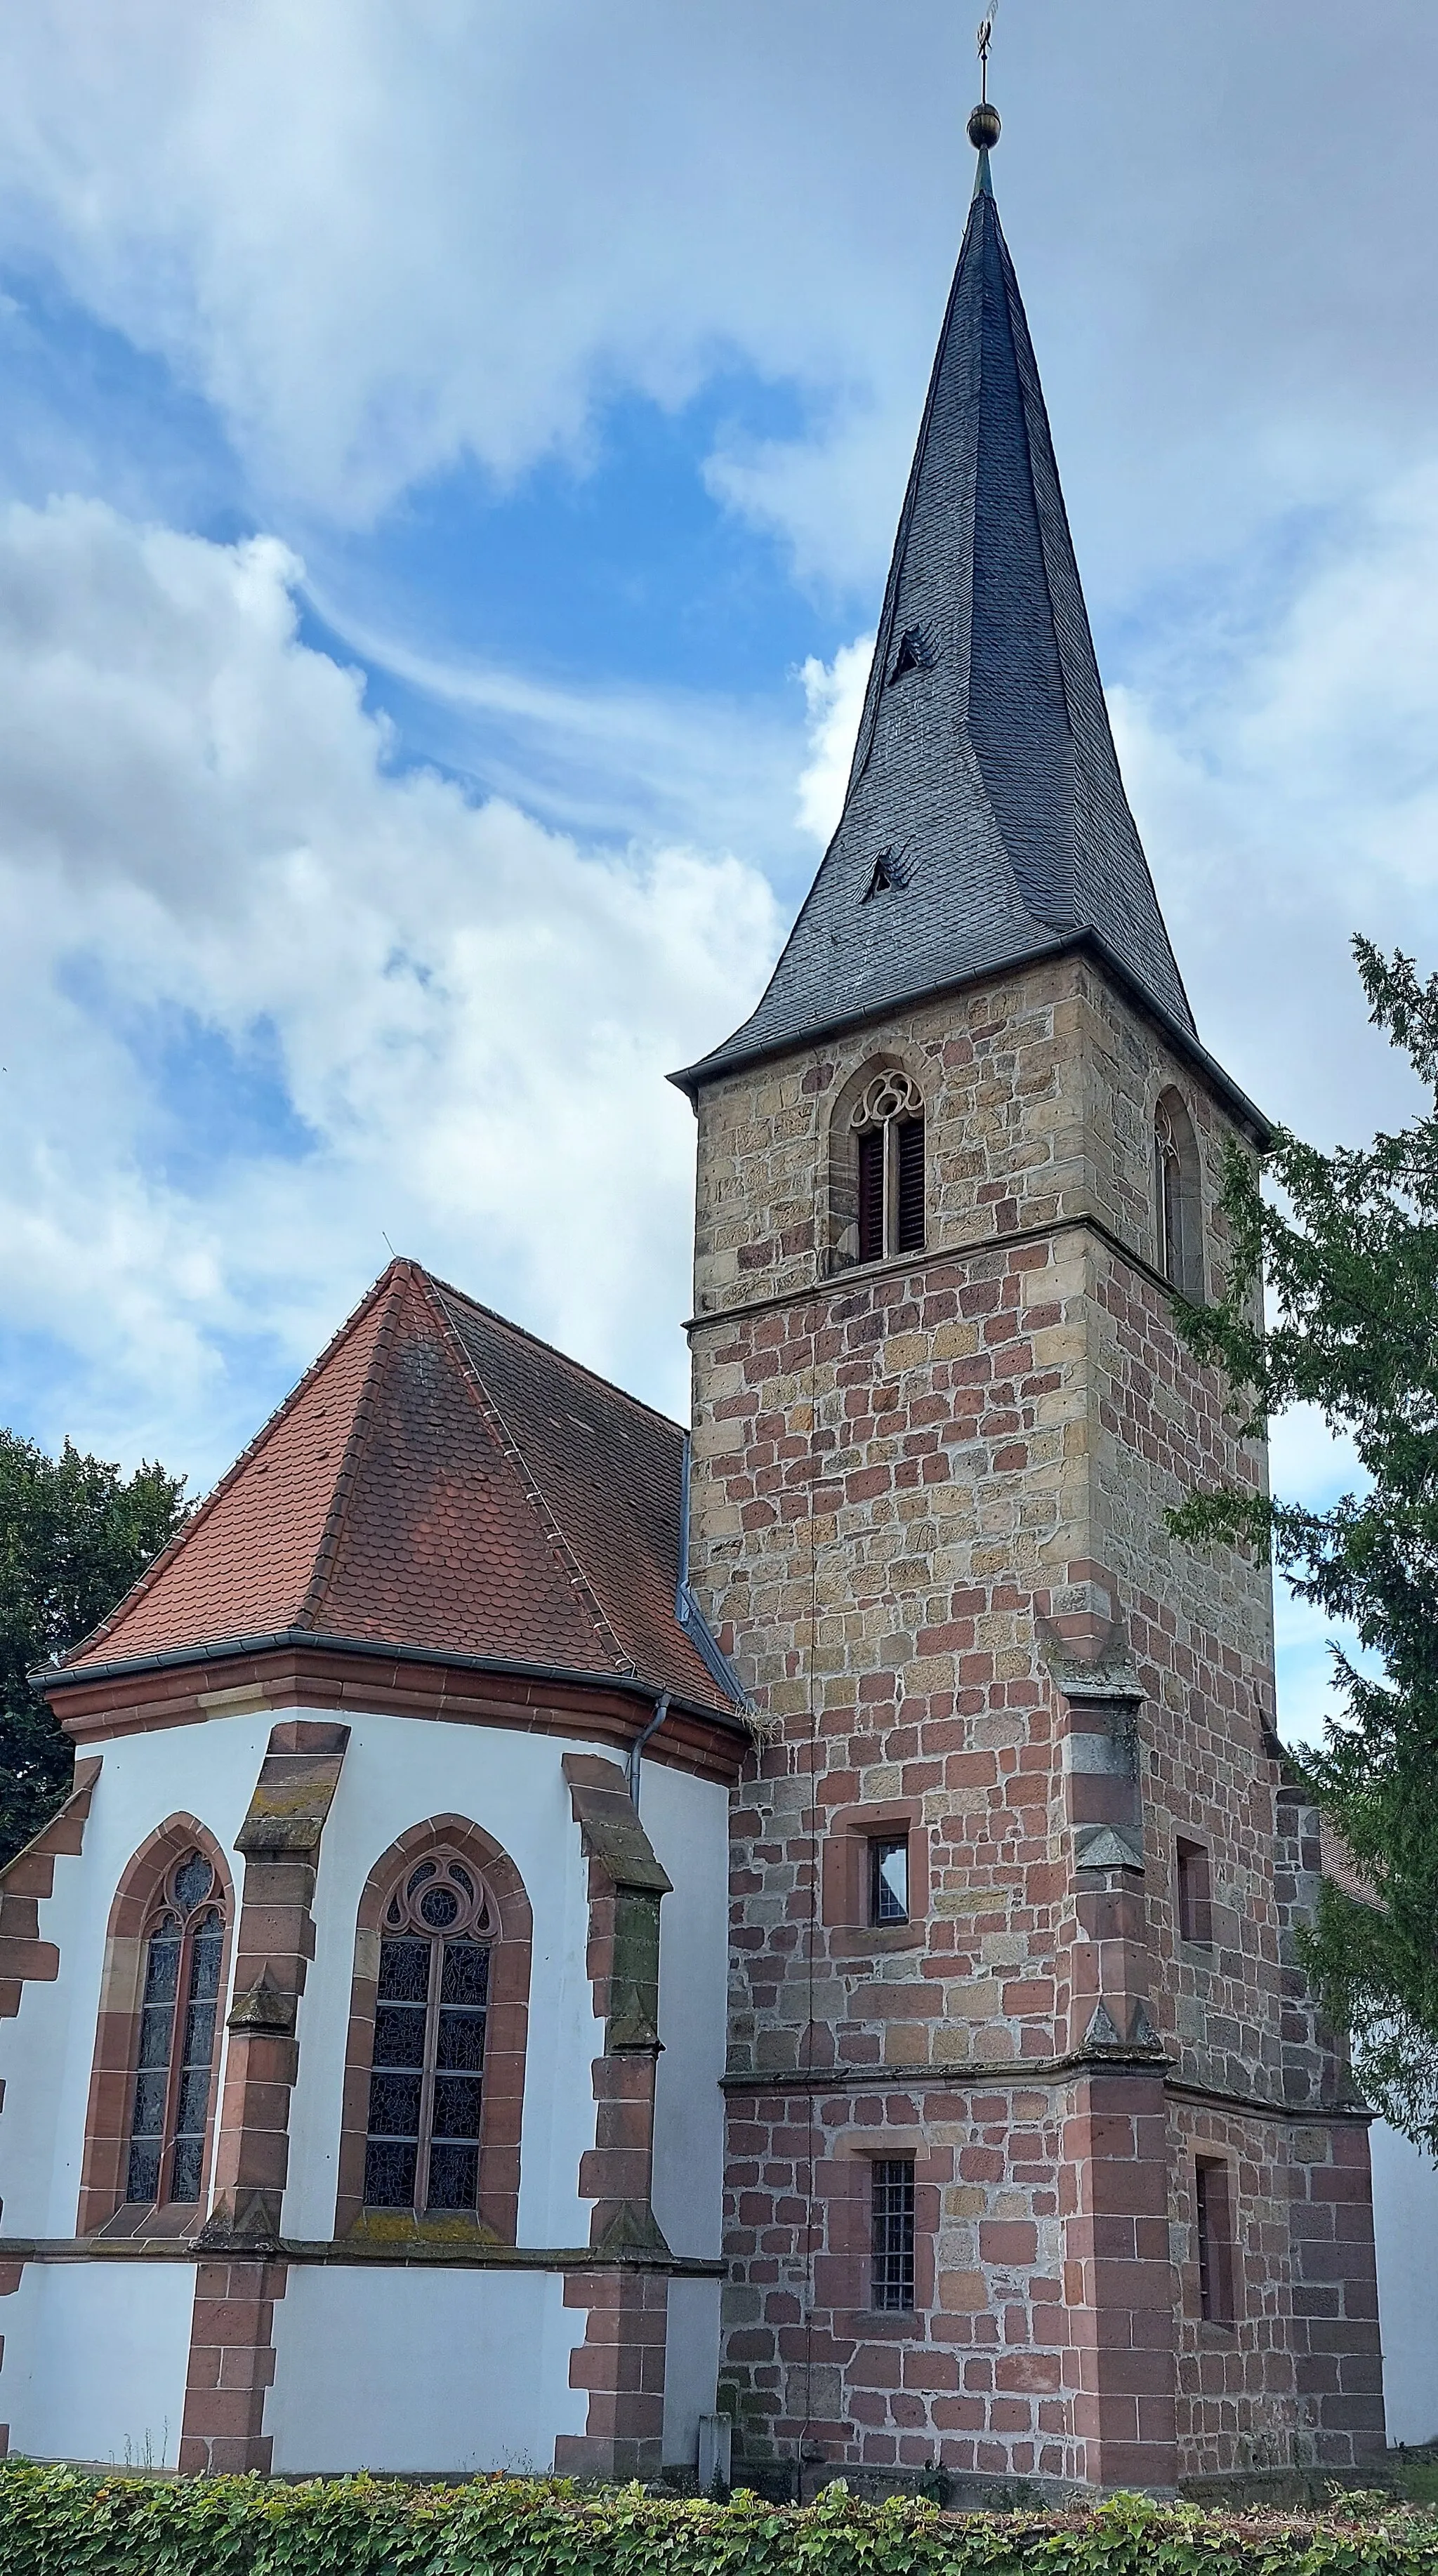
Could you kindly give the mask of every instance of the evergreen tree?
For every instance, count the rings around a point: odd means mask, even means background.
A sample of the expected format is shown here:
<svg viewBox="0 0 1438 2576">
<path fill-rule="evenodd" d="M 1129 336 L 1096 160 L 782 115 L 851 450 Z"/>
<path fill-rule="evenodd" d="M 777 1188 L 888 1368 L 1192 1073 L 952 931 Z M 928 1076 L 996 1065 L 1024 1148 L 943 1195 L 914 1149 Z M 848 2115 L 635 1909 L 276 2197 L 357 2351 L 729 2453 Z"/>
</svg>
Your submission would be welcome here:
<svg viewBox="0 0 1438 2576">
<path fill-rule="evenodd" d="M 1220 1364 L 1250 1430 L 1293 1404 L 1311 1404 L 1354 1445 L 1364 1481 L 1324 1512 L 1235 1490 L 1194 1494 L 1169 1522 L 1179 1537 L 1267 1549 L 1297 1596 L 1351 1626 L 1364 1650 L 1361 1667 L 1336 1646 L 1330 1651 L 1339 1704 L 1318 1747 L 1303 1747 L 1296 1763 L 1372 1894 L 1366 1903 L 1326 1881 L 1303 1961 L 1330 2022 L 1352 2034 L 1355 2072 L 1367 2096 L 1393 2124 L 1438 2157 L 1438 976 L 1422 983 L 1412 960 L 1355 939 L 1354 951 L 1373 1020 L 1408 1057 L 1434 1106 L 1396 1134 L 1379 1133 L 1367 1148 L 1323 1154 L 1280 1128 L 1265 1162 L 1280 1195 L 1265 1194 L 1252 1160 L 1233 1148 L 1223 1190 L 1236 1256 L 1223 1300 L 1210 1309 L 1179 1308 L 1180 1331 L 1199 1359 Z M 1266 1277 L 1271 1317 L 1263 1328 L 1261 1283 Z"/>
<path fill-rule="evenodd" d="M 0 1865 L 44 1825 L 68 1791 L 73 1759 L 71 1744 L 26 1677 L 31 1669 L 68 1650 L 105 1616 L 185 1518 L 184 1478 L 173 1478 L 159 1465 L 144 1464 L 126 1481 L 117 1466 L 80 1453 L 68 1440 L 58 1460 L 8 1430 L 0 1429 Z"/>
</svg>

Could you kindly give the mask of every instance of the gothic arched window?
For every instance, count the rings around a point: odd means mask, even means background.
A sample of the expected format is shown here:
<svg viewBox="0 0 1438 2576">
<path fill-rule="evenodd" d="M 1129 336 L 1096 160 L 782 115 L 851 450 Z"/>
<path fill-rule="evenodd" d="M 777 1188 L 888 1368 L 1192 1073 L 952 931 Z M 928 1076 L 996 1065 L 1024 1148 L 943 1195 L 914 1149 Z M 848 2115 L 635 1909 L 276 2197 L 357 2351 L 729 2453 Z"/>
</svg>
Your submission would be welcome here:
<svg viewBox="0 0 1438 2576">
<path fill-rule="evenodd" d="M 858 1260 L 864 1262 L 923 1249 L 926 1229 L 925 1192 L 924 1111 L 922 1098 L 910 1076 L 900 1068 L 877 1073 L 864 1085 L 849 1117 L 856 1161 Z"/>
<path fill-rule="evenodd" d="M 1154 1163 L 1155 1231 L 1158 1265 L 1166 1279 L 1186 1298 L 1196 1301 L 1203 1296 L 1203 1263 L 1200 1172 L 1196 1137 L 1190 1117 L 1178 1092 L 1170 1088 L 1159 1097 L 1154 1116 Z"/>
<path fill-rule="evenodd" d="M 224 1959 L 225 1923 L 223 1895 L 213 1863 L 194 1847 L 172 1864 L 143 1933 L 143 1967 L 124 2197 L 129 2204 L 194 2204 L 200 2199 L 215 2060 L 218 2009 Z"/>
<path fill-rule="evenodd" d="M 471 1862 L 443 1848 L 406 1867 L 382 1909 L 363 2188 L 367 2208 L 474 2213 L 478 2204 L 483 2076 L 492 1951 L 498 1926 L 488 1893 Z"/>
</svg>

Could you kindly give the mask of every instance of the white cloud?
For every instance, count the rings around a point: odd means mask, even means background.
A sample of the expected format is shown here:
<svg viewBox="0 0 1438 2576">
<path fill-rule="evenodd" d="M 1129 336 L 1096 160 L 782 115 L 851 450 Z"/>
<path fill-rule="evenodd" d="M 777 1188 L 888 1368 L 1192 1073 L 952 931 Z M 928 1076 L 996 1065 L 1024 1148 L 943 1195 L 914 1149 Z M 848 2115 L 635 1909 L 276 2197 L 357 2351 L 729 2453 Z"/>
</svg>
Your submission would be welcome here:
<svg viewBox="0 0 1438 2576">
<path fill-rule="evenodd" d="M 131 524 L 100 505 L 71 502 L 0 517 L 0 1002 L 6 1033 L 0 1100 L 0 1299 L 9 1329 L 63 1346 L 54 1423 L 43 1426 L 213 1473 L 285 1375 L 306 1360 L 386 1256 L 382 1234 L 674 1408 L 683 1403 L 682 1305 L 692 1194 L 691 1111 L 661 1075 L 727 1031 L 749 1009 L 780 928 L 767 882 L 738 860 L 677 846 L 599 857 L 499 800 L 477 807 L 432 772 L 393 773 L 385 728 L 364 711 L 358 677 L 295 640 L 294 559 L 269 539 L 230 548 Z M 269 1048 L 288 1094 L 287 1134 L 244 1120 L 247 1085 Z M 205 1075 L 219 1039 L 234 1063 Z"/>
<path fill-rule="evenodd" d="M 674 403 L 727 365 L 799 387 L 811 413 L 790 435 L 718 436 L 714 487 L 790 540 L 810 573 L 871 582 L 881 570 L 968 187 L 969 28 L 913 0 L 734 0 L 676 10 L 639 0 L 316 0 L 195 8 L 192 0 L 50 1 L 0 22 L 0 255 L 67 290 L 213 401 L 244 456 L 267 517 L 361 518 L 467 451 L 504 477 L 558 446 L 581 452 L 594 405 L 622 386 Z M 1438 38 L 1427 10 L 1390 10 L 1383 40 L 1382 140 L 1355 185 L 1352 13 L 1345 0 L 1118 1 L 1101 13 L 1029 0 L 1004 25 L 994 68 L 1006 115 L 999 181 L 1059 419 L 1071 503 L 1101 588 L 1119 597 L 1178 562 L 1230 554 L 1273 512 L 1361 488 L 1378 462 L 1431 440 L 1433 336 L 1410 326 L 1424 304 L 1438 174 L 1427 125 Z"/>
<path fill-rule="evenodd" d="M 810 756 L 800 776 L 798 806 L 800 823 L 822 846 L 829 842 L 841 816 L 874 644 L 873 635 L 864 635 L 839 650 L 830 664 L 811 656 L 802 668 L 810 724 Z"/>
</svg>

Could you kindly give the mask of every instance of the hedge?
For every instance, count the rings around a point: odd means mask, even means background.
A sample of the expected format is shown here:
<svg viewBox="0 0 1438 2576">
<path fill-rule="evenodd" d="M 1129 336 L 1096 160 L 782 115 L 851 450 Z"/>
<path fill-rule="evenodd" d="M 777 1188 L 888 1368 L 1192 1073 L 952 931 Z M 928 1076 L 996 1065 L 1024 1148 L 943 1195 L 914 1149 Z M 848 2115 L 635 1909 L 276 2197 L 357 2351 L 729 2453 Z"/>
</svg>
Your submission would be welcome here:
<svg viewBox="0 0 1438 2576">
<path fill-rule="evenodd" d="M 912 2499 L 865 2506 L 833 2483 L 811 2507 L 773 2507 L 741 2492 L 728 2505 L 652 2495 L 639 2486 L 597 2491 L 558 2481 L 488 2477 L 454 2488 L 419 2488 L 361 2477 L 288 2484 L 243 2477 L 196 2480 L 92 2473 L 13 2460 L 0 2469 L 0 2569 L 4 2576 L 373 2576 L 736 2576 L 1080 2576 L 1391 2576 L 1438 2570 L 1438 2519 L 1378 2497 L 1337 2499 L 1328 2516 L 1214 2515 L 1128 2497 L 1072 2514 L 951 2515 Z"/>
</svg>

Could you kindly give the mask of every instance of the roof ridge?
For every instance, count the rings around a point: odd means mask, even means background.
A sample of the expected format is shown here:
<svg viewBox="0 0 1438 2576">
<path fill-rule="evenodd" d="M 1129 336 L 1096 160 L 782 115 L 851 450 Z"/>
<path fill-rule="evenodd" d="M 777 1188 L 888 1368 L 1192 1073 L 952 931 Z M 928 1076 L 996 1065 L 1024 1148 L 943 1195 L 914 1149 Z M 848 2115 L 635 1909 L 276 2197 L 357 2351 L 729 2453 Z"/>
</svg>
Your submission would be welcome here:
<svg viewBox="0 0 1438 2576">
<path fill-rule="evenodd" d="M 535 1516 L 562 1572 L 582 1603 L 597 1636 L 609 1645 L 618 1672 L 638 1678 L 638 1668 L 616 1631 L 600 1597 L 492 1395 L 477 1361 L 465 1346 L 445 1305 L 446 1294 L 456 1294 L 421 1270 L 422 1287 L 430 1299 L 471 1394 Z"/>
<path fill-rule="evenodd" d="M 688 1436 L 685 1424 L 576 1358 L 528 1328 L 503 1315 L 428 1270 L 420 1263 L 411 1265 L 435 1290 L 559 1361 L 566 1368 L 645 1413 L 682 1439 Z"/>
<path fill-rule="evenodd" d="M 386 1293 L 388 1302 L 352 1412 L 343 1453 L 333 1484 L 309 1579 L 291 1624 L 295 1629 L 308 1629 L 336 1560 L 341 1539 L 358 1483 L 361 1454 L 370 1436 L 374 1400 L 393 1345 L 406 1287 L 417 1264 L 397 1255 L 375 1285 Z"/>
<path fill-rule="evenodd" d="M 392 1261 L 332 1335 L 322 1351 L 275 1408 L 224 1473 L 110 1612 L 58 1660 L 66 1666 L 101 1642 L 148 1593 L 172 1560 L 209 1518 L 246 1469 L 295 1408 L 337 1352 L 356 1331 L 386 1287 L 399 1263 Z"/>
</svg>

